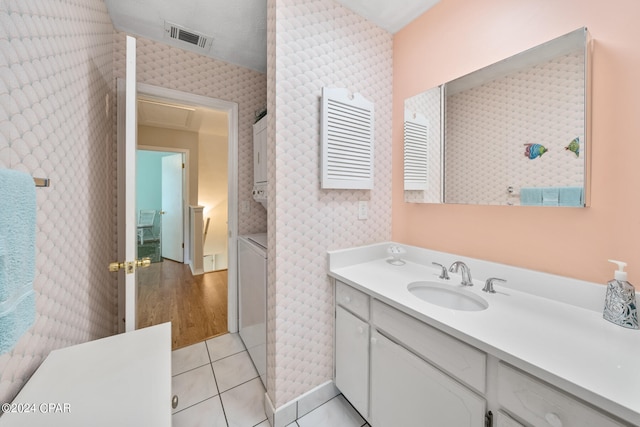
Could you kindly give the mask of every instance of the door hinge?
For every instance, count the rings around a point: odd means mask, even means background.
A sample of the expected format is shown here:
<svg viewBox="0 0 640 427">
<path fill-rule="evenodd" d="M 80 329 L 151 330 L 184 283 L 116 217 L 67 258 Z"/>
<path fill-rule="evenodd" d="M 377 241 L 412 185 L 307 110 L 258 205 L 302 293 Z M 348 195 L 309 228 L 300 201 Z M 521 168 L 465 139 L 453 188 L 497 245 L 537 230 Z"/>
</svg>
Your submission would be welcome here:
<svg viewBox="0 0 640 427">
<path fill-rule="evenodd" d="M 485 416 L 485 427 L 492 427 L 493 425 L 493 415 L 491 411 L 488 411 Z"/>
<path fill-rule="evenodd" d="M 185 167 L 185 163 L 182 163 L 182 169 L 186 168 Z"/>
<path fill-rule="evenodd" d="M 182 243 L 181 247 L 184 249 L 184 243 Z"/>
</svg>

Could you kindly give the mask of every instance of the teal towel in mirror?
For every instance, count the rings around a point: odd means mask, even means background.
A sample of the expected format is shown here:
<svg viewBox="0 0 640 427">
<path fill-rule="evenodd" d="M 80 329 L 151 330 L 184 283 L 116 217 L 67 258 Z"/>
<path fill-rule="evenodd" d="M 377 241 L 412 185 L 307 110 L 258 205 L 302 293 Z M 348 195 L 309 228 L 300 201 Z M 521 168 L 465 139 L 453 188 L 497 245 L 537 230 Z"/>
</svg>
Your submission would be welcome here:
<svg viewBox="0 0 640 427">
<path fill-rule="evenodd" d="M 33 290 L 33 283 L 35 271 L 35 248 L 36 202 L 35 184 L 31 176 L 22 172 L 0 168 L 0 328 L 0 354 L 8 352 L 35 321 L 35 294 Z"/>
<path fill-rule="evenodd" d="M 520 188 L 520 204 L 523 206 L 542 206 L 542 188 Z"/>
<path fill-rule="evenodd" d="M 572 207 L 580 207 L 584 206 L 583 193 L 583 187 L 559 187 L 559 206 Z"/>
<path fill-rule="evenodd" d="M 559 187 L 547 187 L 542 189 L 542 206 L 558 206 L 559 200 Z"/>
</svg>

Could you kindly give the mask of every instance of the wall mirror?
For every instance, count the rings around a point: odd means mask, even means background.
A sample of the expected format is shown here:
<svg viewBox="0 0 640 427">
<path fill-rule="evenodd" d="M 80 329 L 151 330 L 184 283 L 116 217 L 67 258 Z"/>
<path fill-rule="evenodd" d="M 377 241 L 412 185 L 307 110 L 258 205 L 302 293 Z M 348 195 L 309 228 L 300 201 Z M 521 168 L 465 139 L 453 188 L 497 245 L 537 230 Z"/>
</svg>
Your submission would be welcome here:
<svg viewBox="0 0 640 427">
<path fill-rule="evenodd" d="M 584 207 L 589 203 L 589 160 L 590 38 L 586 28 L 582 28 L 543 44 L 404 100 L 404 178 L 405 202 L 431 203 Z"/>
</svg>

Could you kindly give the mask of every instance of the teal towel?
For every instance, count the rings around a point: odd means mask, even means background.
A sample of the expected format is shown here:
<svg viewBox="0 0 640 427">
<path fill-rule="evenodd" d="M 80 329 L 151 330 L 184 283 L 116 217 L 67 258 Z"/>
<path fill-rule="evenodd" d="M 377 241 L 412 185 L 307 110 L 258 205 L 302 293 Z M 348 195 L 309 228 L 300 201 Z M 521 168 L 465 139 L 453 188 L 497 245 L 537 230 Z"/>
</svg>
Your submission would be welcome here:
<svg viewBox="0 0 640 427">
<path fill-rule="evenodd" d="M 558 187 L 547 187 L 542 189 L 542 206 L 559 206 L 559 191 Z"/>
<path fill-rule="evenodd" d="M 35 244 L 36 200 L 35 185 L 31 176 L 22 172 L 0 168 L 0 354 L 9 351 L 26 331 L 30 328 L 35 319 L 35 294 L 33 290 L 33 283 L 35 272 Z"/>
<path fill-rule="evenodd" d="M 520 188 L 520 204 L 523 206 L 542 206 L 542 188 Z"/>
<path fill-rule="evenodd" d="M 583 195 L 583 187 L 559 187 L 559 206 L 574 207 L 580 207 L 584 206 Z"/>
</svg>

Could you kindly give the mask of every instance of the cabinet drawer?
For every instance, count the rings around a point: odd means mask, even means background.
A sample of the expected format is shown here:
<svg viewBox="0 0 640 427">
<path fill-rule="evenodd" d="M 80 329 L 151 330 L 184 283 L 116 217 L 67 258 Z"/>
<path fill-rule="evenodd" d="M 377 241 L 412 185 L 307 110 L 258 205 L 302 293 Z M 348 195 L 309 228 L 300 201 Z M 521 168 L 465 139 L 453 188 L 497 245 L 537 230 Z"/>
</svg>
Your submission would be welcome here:
<svg viewBox="0 0 640 427">
<path fill-rule="evenodd" d="M 373 324 L 434 364 L 481 393 L 485 393 L 486 369 L 486 354 L 430 326 L 379 301 L 374 300 L 372 306 L 372 314 Z"/>
<path fill-rule="evenodd" d="M 498 400 L 499 404 L 514 415 L 533 426 L 570 427 L 620 427 L 624 425 L 609 418 L 602 413 L 577 400 L 573 397 L 501 362 L 498 371 Z"/>
<path fill-rule="evenodd" d="M 524 427 L 523 425 L 518 422 L 514 420 L 503 412 L 502 411 L 498 411 L 495 416 L 494 423 L 495 427 Z"/>
<path fill-rule="evenodd" d="M 336 303 L 364 319 L 369 320 L 369 296 L 341 282 L 336 281 Z"/>
</svg>

